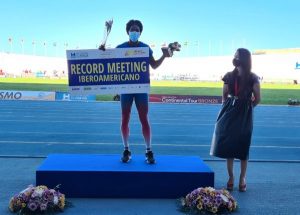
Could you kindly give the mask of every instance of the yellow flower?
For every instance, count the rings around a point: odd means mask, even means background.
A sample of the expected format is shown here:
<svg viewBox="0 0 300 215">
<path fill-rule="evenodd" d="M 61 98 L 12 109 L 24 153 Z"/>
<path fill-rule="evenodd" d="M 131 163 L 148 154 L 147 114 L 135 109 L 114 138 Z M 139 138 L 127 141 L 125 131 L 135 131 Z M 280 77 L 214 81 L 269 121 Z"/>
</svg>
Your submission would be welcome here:
<svg viewBox="0 0 300 215">
<path fill-rule="evenodd" d="M 211 192 L 214 192 L 216 190 L 212 187 L 208 187 L 207 189 Z"/>
<path fill-rule="evenodd" d="M 62 211 L 64 209 L 65 205 L 65 203 L 61 202 L 58 204 L 58 206 Z"/>
<path fill-rule="evenodd" d="M 49 188 L 48 187 L 43 185 L 38 186 L 35 188 L 40 189 L 41 189 L 45 190 Z"/>
<path fill-rule="evenodd" d="M 63 193 L 60 199 L 60 201 L 65 202 L 65 195 Z"/>
<path fill-rule="evenodd" d="M 26 197 L 27 196 L 30 196 L 31 194 L 31 192 L 25 192 Z"/>
<path fill-rule="evenodd" d="M 58 207 L 62 210 L 64 209 L 65 205 L 65 201 L 61 201 L 58 203 Z"/>
<path fill-rule="evenodd" d="M 237 202 L 235 200 L 233 203 L 233 209 L 235 210 L 237 207 Z"/>
<path fill-rule="evenodd" d="M 228 191 L 224 189 L 223 190 L 223 194 L 227 196 L 227 197 L 231 195 L 230 194 L 229 191 Z"/>
<path fill-rule="evenodd" d="M 215 193 L 214 192 L 210 192 L 209 194 L 211 197 L 215 197 Z"/>
<path fill-rule="evenodd" d="M 22 207 L 22 203 L 21 201 L 16 199 L 17 198 L 12 197 L 9 203 L 9 208 L 11 212 L 15 212 L 20 209 L 21 205 Z"/>
<path fill-rule="evenodd" d="M 203 206 L 201 202 L 199 202 L 197 206 L 198 209 L 201 210 L 203 209 Z"/>
<path fill-rule="evenodd" d="M 22 204 L 20 200 L 17 200 L 16 205 L 19 206 Z"/>
<path fill-rule="evenodd" d="M 25 208 L 26 206 L 26 204 L 24 203 L 22 203 L 22 208 Z"/>
<path fill-rule="evenodd" d="M 62 211 L 64 209 L 65 205 L 65 195 L 62 195 L 59 200 L 58 206 Z"/>
<path fill-rule="evenodd" d="M 14 203 L 13 199 L 14 198 L 12 198 L 9 203 L 9 207 L 10 211 L 14 212 L 14 204 L 13 201 Z"/>
<path fill-rule="evenodd" d="M 216 207 L 212 207 L 211 210 L 212 213 L 217 213 L 218 212 L 218 208 Z"/>
</svg>

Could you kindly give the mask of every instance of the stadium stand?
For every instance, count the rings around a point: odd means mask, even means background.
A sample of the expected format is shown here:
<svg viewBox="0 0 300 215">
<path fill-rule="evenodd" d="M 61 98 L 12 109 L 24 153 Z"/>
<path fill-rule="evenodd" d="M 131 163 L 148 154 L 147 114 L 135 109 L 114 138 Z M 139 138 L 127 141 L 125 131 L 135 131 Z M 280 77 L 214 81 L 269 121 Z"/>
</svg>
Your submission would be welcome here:
<svg viewBox="0 0 300 215">
<path fill-rule="evenodd" d="M 66 78 L 67 76 L 65 71 L 67 71 L 67 62 L 65 58 L 49 57 L 40 56 L 26 55 L 16 54 L 4 53 L 0 53 L 0 67 L 4 74 L 5 73 L 7 77 L 26 77 L 31 78 L 29 77 L 48 78 Z"/>
<path fill-rule="evenodd" d="M 180 57 L 168 58 L 157 70 L 150 70 L 150 78 L 153 80 L 171 80 L 194 81 L 220 81 L 223 75 L 227 72 L 233 70 L 232 60 L 232 56 L 208 56 L 206 57 Z M 67 62 L 66 58 L 49 57 L 26 55 L 4 53 L 0 53 L 0 67 L 2 71 L 0 76 L 4 77 L 26 77 L 49 78 L 67 78 Z M 291 49 L 293 50 L 277 51 L 271 51 L 265 50 L 255 51 L 252 58 L 253 62 L 253 71 L 260 77 L 262 82 L 267 82 L 300 83 L 300 76 L 299 72 L 300 66 L 300 49 Z"/>
</svg>

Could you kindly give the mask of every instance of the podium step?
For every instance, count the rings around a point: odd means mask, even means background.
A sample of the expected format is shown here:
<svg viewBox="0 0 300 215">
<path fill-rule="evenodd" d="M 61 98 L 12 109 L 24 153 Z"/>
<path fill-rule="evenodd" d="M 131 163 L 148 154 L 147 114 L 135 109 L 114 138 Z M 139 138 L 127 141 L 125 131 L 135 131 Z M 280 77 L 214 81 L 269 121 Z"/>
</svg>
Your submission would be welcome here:
<svg viewBox="0 0 300 215">
<path fill-rule="evenodd" d="M 52 188 L 60 184 L 60 191 L 65 194 L 67 198 L 178 198 L 184 196 L 189 192 L 198 187 L 214 186 L 214 173 L 199 157 L 193 156 L 156 156 L 156 164 L 150 165 L 145 162 L 145 157 L 141 155 L 133 155 L 131 162 L 123 164 L 120 160 L 120 155 L 62 154 L 50 154 L 36 171 L 36 185 L 45 185 Z"/>
</svg>

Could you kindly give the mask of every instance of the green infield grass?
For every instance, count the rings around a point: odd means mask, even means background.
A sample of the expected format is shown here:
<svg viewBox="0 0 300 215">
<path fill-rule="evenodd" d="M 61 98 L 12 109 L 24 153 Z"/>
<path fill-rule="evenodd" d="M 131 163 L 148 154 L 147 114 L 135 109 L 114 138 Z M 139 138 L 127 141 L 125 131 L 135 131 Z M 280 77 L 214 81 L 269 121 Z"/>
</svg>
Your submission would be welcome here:
<svg viewBox="0 0 300 215">
<path fill-rule="evenodd" d="M 182 81 L 151 81 L 151 94 L 163 94 L 186 95 L 199 95 L 216 96 L 221 95 L 222 91 L 222 82 L 204 82 Z M 65 79 L 55 79 L 33 78 L 0 78 L 0 90 L 17 90 L 40 91 L 60 91 L 64 92 L 68 91 L 68 81 Z M 261 83 L 262 104 L 272 104 L 283 105 L 287 104 L 288 99 L 296 99 L 300 100 L 300 85 L 291 84 L 273 83 Z M 104 101 L 111 101 L 114 95 L 97 95 L 97 100 Z"/>
</svg>

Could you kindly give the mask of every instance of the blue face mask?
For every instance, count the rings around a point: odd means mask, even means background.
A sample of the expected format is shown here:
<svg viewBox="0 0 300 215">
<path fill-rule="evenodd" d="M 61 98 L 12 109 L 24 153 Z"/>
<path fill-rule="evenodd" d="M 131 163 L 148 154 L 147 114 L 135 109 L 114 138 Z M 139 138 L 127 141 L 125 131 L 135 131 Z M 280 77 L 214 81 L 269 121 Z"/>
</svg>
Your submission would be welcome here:
<svg viewBox="0 0 300 215">
<path fill-rule="evenodd" d="M 135 42 L 137 42 L 140 36 L 140 32 L 132 31 L 133 32 L 129 32 L 129 35 L 130 41 Z"/>
</svg>

